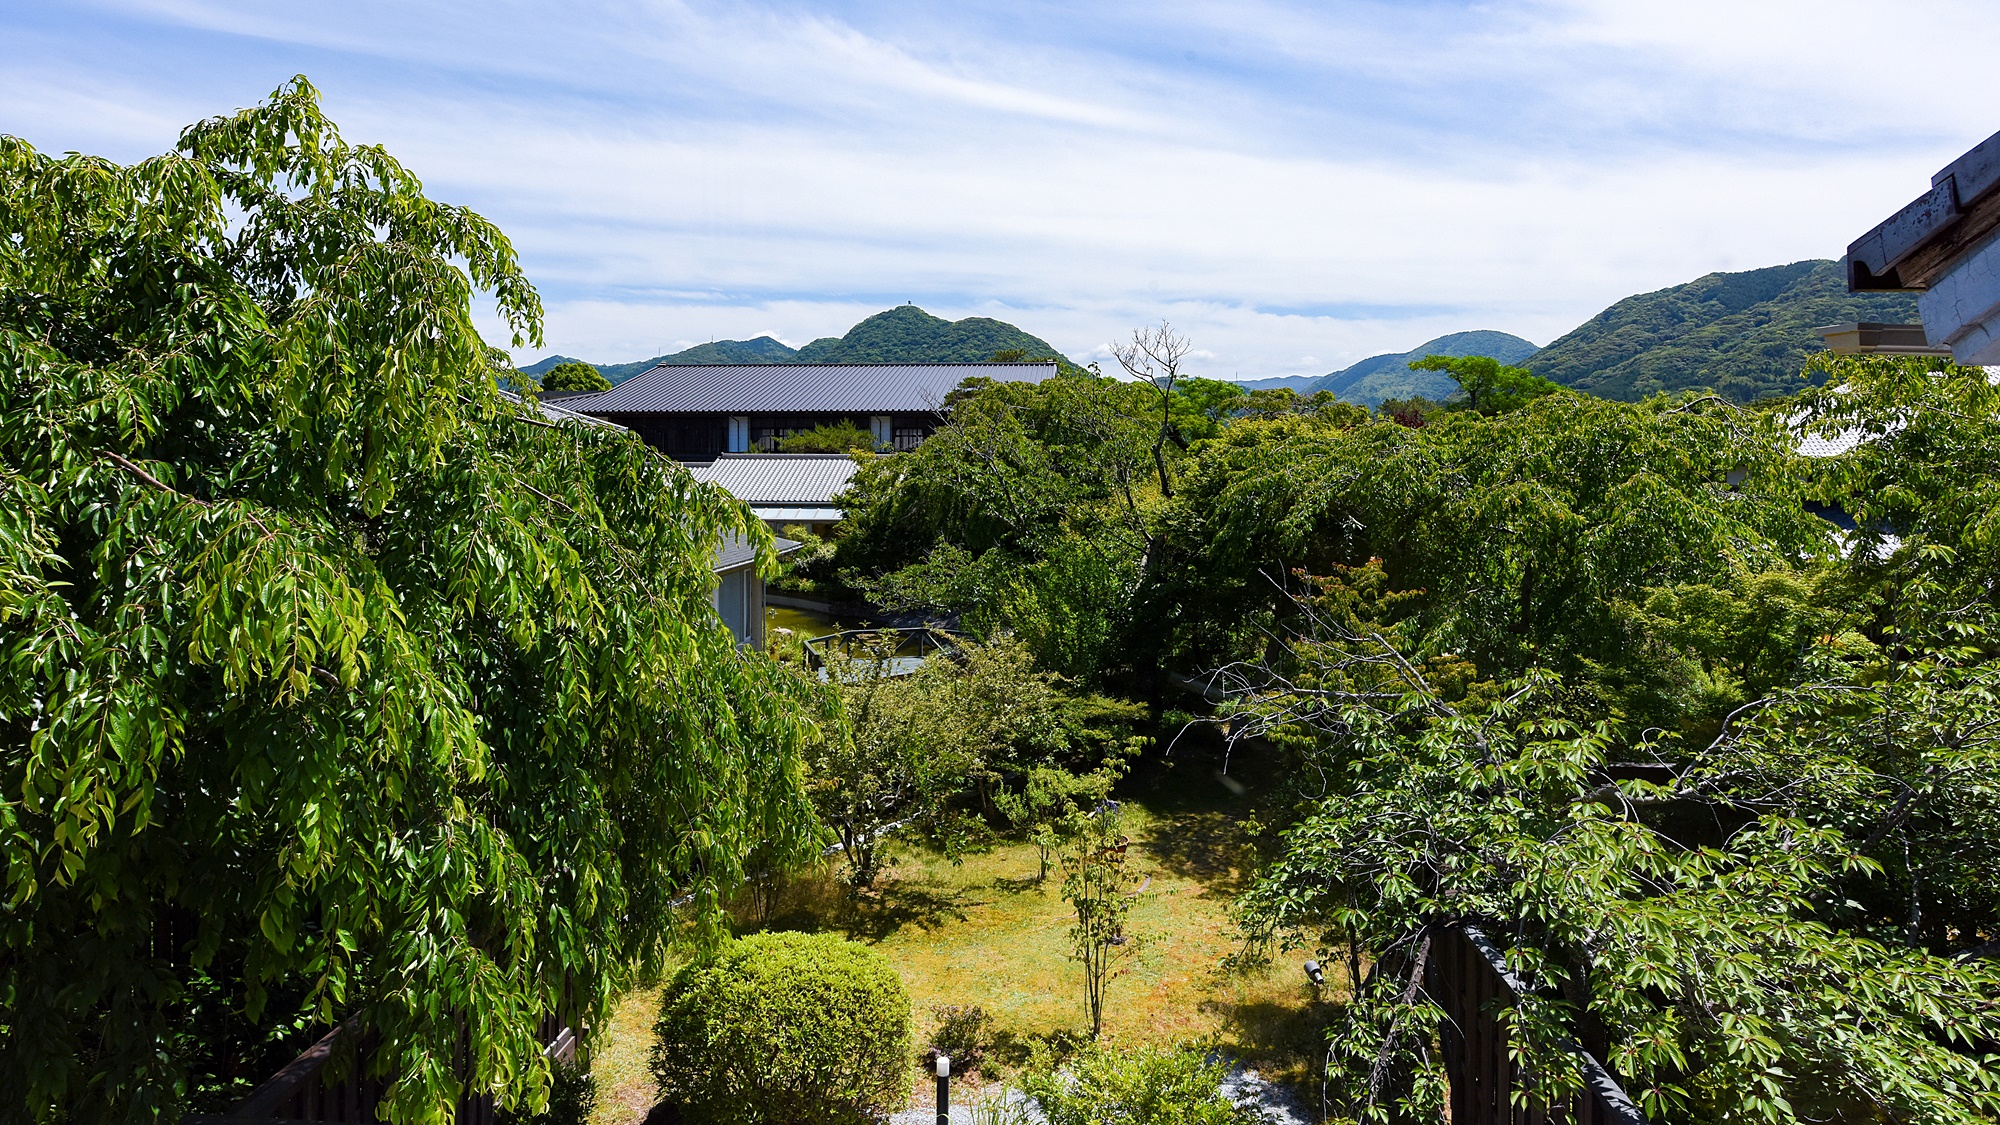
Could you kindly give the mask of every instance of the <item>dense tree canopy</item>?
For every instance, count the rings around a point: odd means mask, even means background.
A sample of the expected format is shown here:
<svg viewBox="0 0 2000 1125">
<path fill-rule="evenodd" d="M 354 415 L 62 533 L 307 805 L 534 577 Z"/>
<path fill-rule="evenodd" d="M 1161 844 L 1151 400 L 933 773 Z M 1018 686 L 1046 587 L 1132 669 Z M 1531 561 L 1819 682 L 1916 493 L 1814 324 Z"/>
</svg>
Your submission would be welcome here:
<svg viewBox="0 0 2000 1125">
<path fill-rule="evenodd" d="M 544 373 L 539 379 L 541 390 L 549 392 L 583 392 L 609 390 L 613 385 L 594 365 L 580 361 L 571 361 L 558 364 Z"/>
<path fill-rule="evenodd" d="M 1991 1121 L 2000 1115 L 2000 900 L 1990 882 L 2000 810 L 2000 651 L 1989 523 L 2000 398 L 1982 370 L 1933 370 L 1928 360 L 1827 362 L 1830 384 L 1783 412 L 1750 417 L 1709 401 L 1619 408 L 1553 400 L 1494 422 L 1528 426 L 1539 410 L 1591 414 L 1606 438 L 1590 456 L 1615 476 L 1591 489 L 1611 506 L 1561 504 L 1578 532 L 1647 526 L 1608 553 L 1572 534 L 1553 555 L 1591 575 L 1563 600 L 1527 607 L 1522 585 L 1452 554 L 1435 567 L 1405 554 L 1322 568 L 1277 647 L 1227 673 L 1239 694 L 1235 734 L 1268 734 L 1300 756 L 1301 814 L 1247 904 L 1247 918 L 1349 963 L 1356 995 L 1334 1027 L 1334 1083 L 1348 1119 L 1383 1120 L 1436 1105 L 1438 1005 L 1408 985 L 1441 929 L 1470 922 L 1498 935 L 1529 991 L 1513 1018 L 1526 1069 L 1552 1098 L 1577 1087 L 1570 1043 L 1582 1043 L 1661 1121 Z M 1475 643 L 1479 585 L 1515 592 L 1533 647 Z M 1531 458 L 1543 497 L 1484 530 L 1490 555 L 1514 553 L 1534 510 L 1587 470 Z M 1843 507 L 1858 520 L 1839 558 L 1796 523 L 1804 496 Z M 1640 504 L 1617 447 L 1650 430 L 1655 467 L 1676 465 Z M 1846 452 L 1816 464 L 1783 453 L 1796 434 L 1778 422 L 1845 438 Z M 1735 490 L 1699 484 L 1728 463 Z M 1622 411 L 1646 429 L 1606 425 Z"/>
<path fill-rule="evenodd" d="M 1532 399 L 1555 393 L 1562 389 L 1558 384 L 1542 378 L 1523 368 L 1505 365 L 1490 357 L 1428 355 L 1407 365 L 1413 370 L 1445 372 L 1458 386 L 1458 394 L 1451 397 L 1455 404 L 1462 394 L 1464 407 L 1485 414 L 1499 414 L 1518 409 Z"/>
<path fill-rule="evenodd" d="M 442 1120 L 463 1089 L 533 1103 L 548 1081 L 536 1025 L 559 1007 L 593 1013 L 624 965 L 660 961 L 682 896 L 711 921 L 752 847 L 799 850 L 819 842 L 797 764 L 822 710 L 820 688 L 736 646 L 709 606 L 711 546 L 728 531 L 769 542 L 747 510 L 614 428 L 553 423 L 498 390 L 468 308 L 474 287 L 490 292 L 519 337 L 536 338 L 542 309 L 501 233 L 472 212 L 436 202 L 383 150 L 343 142 L 302 78 L 259 107 L 188 128 L 176 152 L 127 167 L 88 157 L 49 158 L 6 136 L 0 143 L 0 872 L 0 1117 L 78 1121 L 138 1120 L 226 1102 L 227 1082 L 260 1076 L 296 1046 L 243 1031 L 290 1027 L 309 1037 L 352 1016 L 374 1033 L 373 1070 L 391 1083 L 383 1109 L 397 1121 Z"/>
<path fill-rule="evenodd" d="M 1145 384 L 969 388 L 934 446 L 862 472 L 853 534 L 837 552 L 871 588 L 1023 634 L 1045 667 L 1121 673 L 1123 687 L 1159 693 L 1171 672 L 1208 672 L 1235 697 L 1215 718 L 1235 739 L 1261 735 L 1284 756 L 1297 804 L 1243 912 L 1254 932 L 1304 945 L 1351 967 L 1353 995 L 1333 1022 L 1330 1089 L 1349 1118 L 1383 1120 L 1437 1112 L 1441 1010 L 1412 983 L 1428 944 L 1447 928 L 1474 923 L 1493 933 L 1529 990 L 1510 1020 L 1537 1096 L 1559 1097 L 1580 1079 L 1570 1044 L 1581 1043 L 1662 1121 L 1991 1121 L 1999 1114 L 2000 900 L 1991 883 L 2000 800 L 1999 552 L 2000 390 L 1983 373 L 1894 360 L 1825 361 L 1828 386 L 1772 409 L 1743 409 L 1711 394 L 1622 404 L 1564 391 L 1489 361 L 1440 361 L 1468 391 L 1460 409 L 1419 402 L 1381 413 L 1266 408 L 1197 380 L 1166 415 L 1187 443 L 1169 448 L 1170 496 L 1148 470 L 1161 401 Z M 1797 452 L 1803 434 L 1840 439 L 1841 455 L 1814 460 Z M 1854 516 L 1852 533 L 1813 513 L 1834 507 Z"/>
<path fill-rule="evenodd" d="M 1684 647 L 1659 642 L 1658 635 L 1698 611 L 1716 613 L 1777 592 L 1754 577 L 1773 570 L 1807 583 L 1813 562 L 1831 550 L 1830 527 L 1798 506 L 1791 439 L 1771 416 L 1751 415 L 1720 402 L 1626 404 L 1562 394 L 1490 417 L 1468 411 L 1440 413 L 1419 428 L 1381 420 L 1349 428 L 1297 420 L 1239 423 L 1192 458 L 1166 536 L 1172 568 L 1148 594 L 1148 619 L 1163 627 L 1178 659 L 1196 666 L 1251 652 L 1273 616 L 1292 612 L 1278 588 L 1297 567 L 1322 576 L 1377 561 L 1384 591 L 1398 594 L 1393 613 L 1431 653 L 1457 653 L 1490 675 L 1508 675 L 1536 664 L 1599 678 L 1657 721 L 1662 708 L 1710 708 L 1728 697 L 1699 701 L 1716 661 L 1699 671 L 1680 663 Z M 1786 632 L 1770 642 L 1784 649 L 1796 640 Z"/>
</svg>

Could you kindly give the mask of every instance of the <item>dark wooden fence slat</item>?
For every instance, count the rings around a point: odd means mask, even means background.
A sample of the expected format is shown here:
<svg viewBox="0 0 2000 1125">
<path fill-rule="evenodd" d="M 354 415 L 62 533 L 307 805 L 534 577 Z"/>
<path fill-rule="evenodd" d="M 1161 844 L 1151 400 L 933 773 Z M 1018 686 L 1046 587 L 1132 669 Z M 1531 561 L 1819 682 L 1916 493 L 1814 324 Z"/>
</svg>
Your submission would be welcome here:
<svg viewBox="0 0 2000 1125">
<path fill-rule="evenodd" d="M 1579 1097 L 1551 1106 L 1531 1096 L 1524 1107 L 1513 1104 L 1513 1094 L 1526 1079 L 1510 1058 L 1508 1035 L 1498 1016 L 1498 1009 L 1511 1006 L 1527 989 L 1507 965 L 1504 954 L 1476 925 L 1461 923 L 1442 927 L 1433 940 L 1434 953 L 1424 986 L 1447 1016 L 1441 1035 L 1451 1088 L 1449 1101 L 1454 1125 L 1568 1125 L 1648 1125 L 1647 1119 L 1607 1069 L 1578 1044 L 1569 1044 L 1585 1077 L 1585 1089 Z"/>
</svg>

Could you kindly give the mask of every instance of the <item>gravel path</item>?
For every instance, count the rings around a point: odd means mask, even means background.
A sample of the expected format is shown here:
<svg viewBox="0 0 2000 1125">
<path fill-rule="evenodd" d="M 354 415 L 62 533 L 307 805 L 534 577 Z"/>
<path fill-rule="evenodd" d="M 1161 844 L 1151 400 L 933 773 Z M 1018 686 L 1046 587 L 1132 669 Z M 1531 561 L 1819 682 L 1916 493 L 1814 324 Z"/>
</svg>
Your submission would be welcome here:
<svg viewBox="0 0 2000 1125">
<path fill-rule="evenodd" d="M 1234 1064 L 1220 1085 L 1223 1092 L 1240 1105 L 1253 1105 L 1263 1113 L 1266 1125 L 1313 1125 L 1315 1115 L 1290 1089 L 1264 1080 L 1257 1071 Z M 922 1105 L 897 1113 L 890 1118 L 891 1125 L 936 1125 L 936 1112 L 926 1096 Z M 972 1125 L 973 1118 L 970 1106 L 954 1104 L 950 1113 L 950 1125 Z M 1027 1116 L 1030 1121 L 1041 1123 L 1042 1119 L 1030 1103 Z"/>
</svg>

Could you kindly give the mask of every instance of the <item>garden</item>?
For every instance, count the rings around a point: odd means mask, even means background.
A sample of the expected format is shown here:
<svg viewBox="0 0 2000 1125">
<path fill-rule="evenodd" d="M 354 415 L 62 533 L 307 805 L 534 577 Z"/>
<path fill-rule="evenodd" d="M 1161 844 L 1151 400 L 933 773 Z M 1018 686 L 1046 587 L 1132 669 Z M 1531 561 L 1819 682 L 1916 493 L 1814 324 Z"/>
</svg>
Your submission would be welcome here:
<svg viewBox="0 0 2000 1125">
<path fill-rule="evenodd" d="M 852 897 L 832 864 L 785 879 L 775 893 L 747 892 L 731 907 L 738 933 L 792 931 L 834 935 L 863 943 L 883 954 L 908 993 L 916 1048 L 905 1062 L 912 1106 L 930 1106 L 934 1093 L 919 1064 L 941 1043 L 954 1060 L 954 1099 L 961 1104 L 999 1096 L 1001 1084 L 1019 1077 L 1039 1048 L 1045 1058 L 1063 1057 L 1088 1043 L 1090 1023 L 1082 969 L 1072 956 L 1075 909 L 1063 898 L 1059 871 L 1040 880 L 1038 851 L 1032 841 L 995 839 L 954 860 L 917 841 L 890 845 L 879 885 L 868 897 Z M 1212 1052 L 1301 1091 L 1316 1085 L 1315 993 L 1299 967 L 1305 955 L 1273 960 L 1248 956 L 1229 912 L 1255 867 L 1258 841 L 1249 835 L 1274 796 L 1268 763 L 1239 751 L 1225 776 L 1215 746 L 1191 739 L 1157 766 L 1124 782 L 1117 792 L 1132 841 L 1133 906 L 1124 924 L 1133 949 L 1116 967 L 1104 1001 L 1104 1041 L 1118 1049 L 1188 1047 L 1204 1058 Z M 601 1125 L 641 1121 L 659 1098 L 650 1063 L 663 983 L 653 981 L 621 996 L 592 1056 L 599 1089 L 593 1121 Z"/>
<path fill-rule="evenodd" d="M 1189 343 L 1162 324 L 1116 350 L 1125 378 L 1073 372 L 1036 384 L 965 381 L 917 450 L 859 458 L 841 529 L 781 569 L 766 525 L 628 431 L 562 417 L 476 328 L 472 301 L 489 302 L 516 347 L 540 342 L 542 306 L 502 232 L 473 212 L 437 201 L 381 148 L 345 142 L 302 77 L 259 106 L 190 126 L 173 152 L 129 166 L 0 137 L 0 1031 L 0 1116 L 60 1124 L 227 1115 L 303 1054 L 381 1121 L 433 1125 L 494 1111 L 515 1121 L 632 1120 L 663 1102 L 695 1122 L 866 1121 L 920 1099 L 925 1048 L 955 1051 L 974 1090 L 1019 1092 L 1054 1125 L 1218 1125 L 1247 1117 L 1220 1089 L 1232 1064 L 1260 1067 L 1333 1121 L 1463 1120 L 1480 1089 L 1533 1109 L 1718 1125 L 1898 1121 L 1991 1125 L 2000 1111 L 2000 390 L 1985 371 L 1922 357 L 1816 357 L 1795 397 L 1743 407 L 1707 393 L 1609 402 L 1482 357 L 1434 357 L 1459 393 L 1387 412 L 1186 378 Z M 714 612 L 714 545 L 739 536 L 774 578 L 942 626 L 926 660 L 893 661 L 900 642 L 744 650 Z"/>
</svg>

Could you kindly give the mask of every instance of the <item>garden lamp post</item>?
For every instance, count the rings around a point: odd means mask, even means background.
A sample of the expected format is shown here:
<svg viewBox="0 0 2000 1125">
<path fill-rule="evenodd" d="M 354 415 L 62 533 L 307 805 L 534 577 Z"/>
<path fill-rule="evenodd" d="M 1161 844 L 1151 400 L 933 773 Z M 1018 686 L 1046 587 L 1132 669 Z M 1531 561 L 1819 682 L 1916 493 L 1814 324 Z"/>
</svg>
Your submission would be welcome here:
<svg viewBox="0 0 2000 1125">
<path fill-rule="evenodd" d="M 949 1088 L 950 1060 L 947 1055 L 939 1054 L 936 1059 L 936 1125 L 949 1125 Z"/>
</svg>

